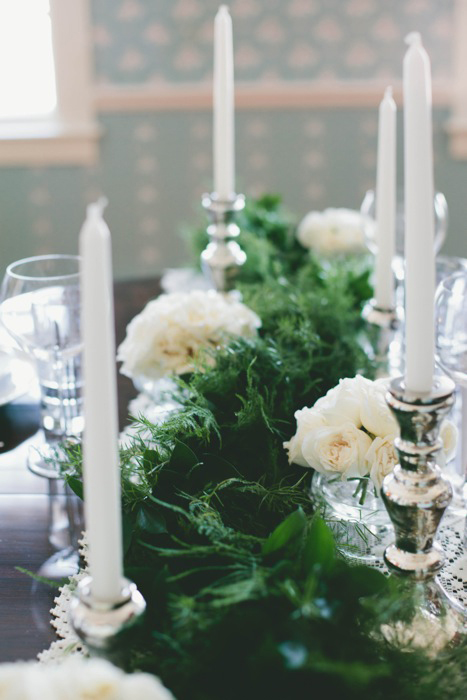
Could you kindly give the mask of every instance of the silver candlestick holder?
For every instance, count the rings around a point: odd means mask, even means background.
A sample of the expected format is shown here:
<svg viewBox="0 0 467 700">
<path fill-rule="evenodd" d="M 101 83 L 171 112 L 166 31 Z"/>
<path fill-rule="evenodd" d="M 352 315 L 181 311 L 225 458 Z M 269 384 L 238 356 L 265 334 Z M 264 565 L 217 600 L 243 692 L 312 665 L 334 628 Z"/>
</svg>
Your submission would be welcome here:
<svg viewBox="0 0 467 700">
<path fill-rule="evenodd" d="M 219 199 L 216 193 L 202 195 L 202 205 L 207 212 L 210 220 L 207 230 L 210 240 L 205 249 L 201 254 L 201 264 L 204 275 L 217 291 L 225 293 L 233 289 L 240 269 L 246 260 L 246 255 L 236 240 L 240 233 L 240 229 L 234 221 L 234 216 L 245 207 L 245 197 L 240 194 L 234 194 L 227 200 Z"/>
<path fill-rule="evenodd" d="M 411 614 L 413 624 L 407 624 L 407 605 L 404 609 L 404 621 L 400 620 L 392 628 L 389 638 L 396 632 L 403 634 L 399 642 L 413 642 L 425 638 L 428 647 L 433 642 L 433 635 L 447 643 L 451 642 L 458 633 L 465 631 L 465 622 L 460 605 L 448 596 L 435 577 L 442 567 L 445 559 L 442 549 L 435 539 L 441 519 L 452 498 L 452 489 L 448 480 L 442 475 L 438 461 L 443 444 L 439 436 L 441 424 L 453 405 L 455 386 L 450 378 L 436 376 L 433 391 L 428 394 L 417 394 L 406 390 L 402 376 L 392 380 L 386 401 L 400 425 L 400 436 L 394 442 L 400 460 L 392 473 L 384 479 L 381 494 L 395 530 L 395 542 L 385 549 L 384 560 L 392 572 L 407 580 L 406 593 L 413 603 Z"/>
<path fill-rule="evenodd" d="M 146 607 L 146 602 L 134 583 L 126 579 L 122 579 L 121 596 L 116 602 L 111 603 L 99 601 L 94 598 L 92 592 L 92 578 L 88 576 L 82 579 L 79 583 L 71 601 L 70 616 L 73 627 L 76 633 L 86 646 L 92 656 L 105 658 L 121 668 L 125 669 L 131 635 L 135 628 L 142 620 Z"/>
<path fill-rule="evenodd" d="M 371 299 L 365 305 L 362 311 L 362 318 L 374 329 L 374 333 L 370 334 L 372 337 L 372 354 L 377 366 L 376 377 L 380 377 L 397 374 L 401 373 L 402 349 L 402 337 L 400 333 L 401 319 L 396 307 L 385 308 L 378 306 L 375 299 Z"/>
</svg>

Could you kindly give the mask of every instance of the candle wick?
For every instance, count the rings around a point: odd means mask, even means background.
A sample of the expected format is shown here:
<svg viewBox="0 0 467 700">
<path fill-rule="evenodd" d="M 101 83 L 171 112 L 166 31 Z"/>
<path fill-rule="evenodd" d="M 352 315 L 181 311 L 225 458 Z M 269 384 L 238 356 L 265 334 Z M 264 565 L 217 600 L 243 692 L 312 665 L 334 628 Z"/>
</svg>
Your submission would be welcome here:
<svg viewBox="0 0 467 700">
<path fill-rule="evenodd" d="M 405 43 L 410 46 L 422 46 L 421 34 L 418 32 L 410 32 L 405 38 Z"/>
<path fill-rule="evenodd" d="M 392 98 L 393 96 L 393 86 L 391 85 L 387 87 L 384 94 L 385 99 L 386 98 Z"/>
<path fill-rule="evenodd" d="M 218 12 L 221 13 L 225 13 L 229 14 L 229 9 L 227 5 L 224 4 L 220 6 Z"/>
</svg>

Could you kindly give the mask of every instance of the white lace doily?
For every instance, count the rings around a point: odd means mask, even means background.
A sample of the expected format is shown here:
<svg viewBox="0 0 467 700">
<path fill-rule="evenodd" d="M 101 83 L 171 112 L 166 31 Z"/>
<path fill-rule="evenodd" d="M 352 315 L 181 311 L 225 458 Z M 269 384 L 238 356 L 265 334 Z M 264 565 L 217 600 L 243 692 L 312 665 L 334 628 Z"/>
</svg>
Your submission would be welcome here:
<svg viewBox="0 0 467 700">
<path fill-rule="evenodd" d="M 86 571 L 80 571 L 77 575 L 72 577 L 69 583 L 60 588 L 59 594 L 54 600 L 55 605 L 50 611 L 52 616 L 51 623 L 56 632 L 58 639 L 52 642 L 49 648 L 39 653 L 38 656 L 39 661 L 43 663 L 55 663 L 59 662 L 69 655 L 74 654 L 87 655 L 87 652 L 83 644 L 73 630 L 69 617 L 70 601 L 77 583 L 86 575 Z"/>
<path fill-rule="evenodd" d="M 465 517 L 447 512 L 437 533 L 436 540 L 442 547 L 446 557 L 444 566 L 437 578 L 447 594 L 463 607 L 467 615 L 467 553 L 465 547 L 466 530 L 467 522 Z M 376 560 L 364 562 L 369 566 L 376 568 L 386 573 L 390 573 L 381 558 Z"/>
<path fill-rule="evenodd" d="M 88 655 L 87 649 L 75 633 L 70 620 L 69 613 L 71 599 L 79 581 L 87 575 L 86 566 L 86 555 L 87 549 L 86 536 L 84 533 L 82 538 L 79 542 L 79 550 L 80 556 L 85 566 L 75 575 L 70 578 L 69 582 L 59 589 L 59 593 L 54 600 L 54 607 L 50 610 L 51 616 L 51 626 L 55 629 L 58 639 L 53 642 L 48 649 L 46 649 L 38 654 L 38 660 L 42 663 L 58 663 L 71 654 L 78 654 L 84 656 Z"/>
</svg>

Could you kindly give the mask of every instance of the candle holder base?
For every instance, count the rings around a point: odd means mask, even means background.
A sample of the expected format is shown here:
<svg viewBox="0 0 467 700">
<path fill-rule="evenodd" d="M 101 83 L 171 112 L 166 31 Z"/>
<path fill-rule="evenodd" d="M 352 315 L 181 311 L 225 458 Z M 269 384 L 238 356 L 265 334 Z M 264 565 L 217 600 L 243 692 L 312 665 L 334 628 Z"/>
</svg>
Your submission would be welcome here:
<svg viewBox="0 0 467 700">
<path fill-rule="evenodd" d="M 381 626 L 379 632 L 383 638 L 393 646 L 406 651 L 423 651 L 433 658 L 447 647 L 457 645 L 467 630 L 467 619 L 464 615 L 459 605 L 448 596 L 437 580 L 435 579 L 425 582 L 402 581 L 398 589 L 398 599 L 388 618 Z"/>
<path fill-rule="evenodd" d="M 122 579 L 121 598 L 113 603 L 98 601 L 92 596 L 92 577 L 86 577 L 80 581 L 71 602 L 70 613 L 71 620 L 74 630 L 87 647 L 91 655 L 105 658 L 121 668 L 126 668 L 126 662 L 129 638 L 137 625 L 141 623 L 146 607 L 146 602 L 134 583 L 126 579 Z"/>
<path fill-rule="evenodd" d="M 208 213 L 211 222 L 207 229 L 210 240 L 206 248 L 201 254 L 201 264 L 204 275 L 217 291 L 225 293 L 233 289 L 240 269 L 246 260 L 246 255 L 235 239 L 239 236 L 240 230 L 233 220 L 235 215 L 245 207 L 245 197 L 240 194 L 233 194 L 229 200 L 220 200 L 216 193 L 202 195 L 202 205 Z"/>
<path fill-rule="evenodd" d="M 374 360 L 377 366 L 376 374 L 377 378 L 398 375 L 402 370 L 402 359 L 403 353 L 402 349 L 401 320 L 397 308 L 384 308 L 377 305 L 376 301 L 373 299 L 366 303 L 362 311 L 362 317 L 369 326 L 369 344 L 368 353 Z"/>
<path fill-rule="evenodd" d="M 386 548 L 384 558 L 390 570 L 401 579 L 401 606 L 394 615 L 385 636 L 403 646 L 402 642 L 424 636 L 427 640 L 427 649 L 436 637 L 436 645 L 443 641 L 443 646 L 452 643 L 459 634 L 467 630 L 461 606 L 449 597 L 435 578 L 444 564 L 444 553 L 435 540 L 439 524 L 452 497 L 452 490 L 449 482 L 442 474 L 436 460 L 443 447 L 439 434 L 442 421 L 453 406 L 455 385 L 448 377 L 436 377 L 432 391 L 428 394 L 417 394 L 406 390 L 402 377 L 392 380 L 386 400 L 400 427 L 400 437 L 394 440 L 400 463 L 383 481 L 381 495 L 395 529 L 395 542 Z"/>
</svg>

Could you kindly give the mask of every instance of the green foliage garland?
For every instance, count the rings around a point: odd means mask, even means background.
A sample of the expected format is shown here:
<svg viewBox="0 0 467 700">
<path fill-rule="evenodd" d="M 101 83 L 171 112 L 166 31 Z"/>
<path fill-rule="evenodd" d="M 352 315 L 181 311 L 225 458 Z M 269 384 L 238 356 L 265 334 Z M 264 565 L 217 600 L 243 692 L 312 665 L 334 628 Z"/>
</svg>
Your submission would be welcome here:
<svg viewBox="0 0 467 700">
<path fill-rule="evenodd" d="M 390 648 L 376 631 L 399 601 L 398 586 L 373 569 L 349 566 L 339 554 L 330 530 L 314 512 L 309 496 L 310 472 L 288 463 L 282 443 L 295 432 L 294 410 L 313 403 L 343 377 L 352 376 L 359 370 L 371 377 L 372 368 L 358 338 L 362 331 L 359 310 L 371 291 L 364 261 L 318 261 L 301 248 L 294 238 L 289 218 L 281 213 L 279 199 L 270 196 L 249 205 L 242 217 L 242 243 L 249 256 L 240 285 L 244 301 L 260 315 L 263 325 L 257 340 L 233 340 L 225 349 L 215 352 L 216 367 L 205 366 L 181 381 L 177 395 L 182 407 L 159 426 L 135 416 L 137 431 L 121 454 L 126 574 L 136 582 L 149 604 L 145 624 L 133 642 L 130 666 L 158 674 L 179 700 L 298 699 L 316 697 L 324 691 L 331 698 L 384 700 L 453 699 L 462 698 L 467 655 L 465 642 L 434 660 L 418 652 L 403 653 Z M 73 489 L 80 491 L 80 447 L 70 452 L 69 477 Z"/>
</svg>

